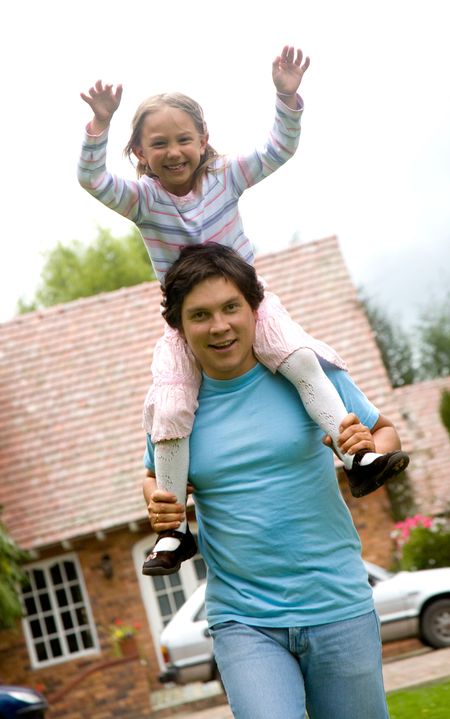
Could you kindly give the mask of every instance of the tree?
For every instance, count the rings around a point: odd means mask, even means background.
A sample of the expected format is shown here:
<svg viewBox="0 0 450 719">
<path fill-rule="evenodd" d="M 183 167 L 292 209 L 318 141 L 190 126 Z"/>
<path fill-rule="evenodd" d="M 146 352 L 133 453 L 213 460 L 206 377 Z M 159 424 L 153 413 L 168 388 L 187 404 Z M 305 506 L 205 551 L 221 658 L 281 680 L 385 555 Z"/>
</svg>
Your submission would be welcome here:
<svg viewBox="0 0 450 719">
<path fill-rule="evenodd" d="M 381 354 L 383 362 L 390 378 L 392 386 L 397 387 L 413 383 L 417 378 L 417 372 L 415 366 L 412 340 L 404 330 L 382 310 L 367 298 L 363 296 L 361 300 L 368 319 L 374 332 L 375 339 Z"/>
<path fill-rule="evenodd" d="M 110 230 L 99 228 L 97 236 L 93 243 L 87 246 L 76 240 L 66 245 L 59 243 L 47 253 L 40 284 L 31 303 L 21 299 L 17 308 L 22 313 L 92 295 L 134 285 L 146 281 L 155 279 L 148 254 L 139 232 L 133 227 L 129 234 L 119 238 L 113 237 Z"/>
<path fill-rule="evenodd" d="M 17 619 L 22 615 L 22 609 L 18 592 L 21 583 L 25 582 L 25 575 L 21 567 L 22 563 L 28 559 L 28 554 L 19 548 L 12 538 L 9 535 L 4 525 L 0 519 L 0 629 L 7 629 L 12 627 Z"/>
<path fill-rule="evenodd" d="M 420 379 L 431 379 L 450 375 L 450 291 L 446 298 L 440 303 L 433 303 L 422 313 L 418 329 L 420 361 Z"/>
<path fill-rule="evenodd" d="M 440 416 L 443 424 L 449 433 L 450 435 L 450 393 L 448 390 L 444 389 L 441 395 L 439 410 Z"/>
</svg>

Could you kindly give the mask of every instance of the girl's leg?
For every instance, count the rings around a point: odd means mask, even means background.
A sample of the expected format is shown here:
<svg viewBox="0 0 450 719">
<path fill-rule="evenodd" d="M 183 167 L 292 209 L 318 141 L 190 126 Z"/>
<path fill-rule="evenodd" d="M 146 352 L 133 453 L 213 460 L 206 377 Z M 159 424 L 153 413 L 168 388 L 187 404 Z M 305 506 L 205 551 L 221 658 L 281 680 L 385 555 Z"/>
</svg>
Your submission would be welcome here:
<svg viewBox="0 0 450 719">
<path fill-rule="evenodd" d="M 182 337 L 176 331 L 166 327 L 164 335 L 155 347 L 152 368 L 154 382 L 148 393 L 145 403 L 143 423 L 146 430 L 151 436 L 155 449 L 155 473 L 158 488 L 175 494 L 179 503 L 185 505 L 189 465 L 189 439 L 197 406 L 197 396 L 200 384 L 200 374 L 193 356 Z M 143 573 L 147 575 L 169 574 L 178 571 L 181 561 L 195 555 L 196 545 L 185 520 L 177 530 L 167 530 L 159 533 L 157 542 L 144 563 Z"/>
<path fill-rule="evenodd" d="M 343 462 L 346 469 L 351 469 L 355 455 L 344 454 L 339 448 L 337 443 L 339 436 L 339 427 L 343 419 L 348 413 L 338 392 L 323 370 L 313 350 L 306 348 L 302 348 L 293 352 L 280 366 L 278 371 L 290 381 L 296 388 L 309 415 L 325 432 L 331 436 L 336 452 Z M 368 451 L 361 460 L 361 465 L 367 465 L 381 455 Z"/>
<path fill-rule="evenodd" d="M 186 500 L 188 471 L 189 471 L 189 437 L 184 438 L 157 442 L 154 449 L 155 467 L 155 471 L 158 489 L 170 492 L 176 495 L 178 503 L 185 504 Z M 179 539 L 171 537 L 167 537 L 159 540 L 152 551 L 170 550 L 171 551 L 177 548 L 180 543 Z M 179 532 L 186 533 L 187 523 L 185 519 L 178 529 Z"/>
</svg>

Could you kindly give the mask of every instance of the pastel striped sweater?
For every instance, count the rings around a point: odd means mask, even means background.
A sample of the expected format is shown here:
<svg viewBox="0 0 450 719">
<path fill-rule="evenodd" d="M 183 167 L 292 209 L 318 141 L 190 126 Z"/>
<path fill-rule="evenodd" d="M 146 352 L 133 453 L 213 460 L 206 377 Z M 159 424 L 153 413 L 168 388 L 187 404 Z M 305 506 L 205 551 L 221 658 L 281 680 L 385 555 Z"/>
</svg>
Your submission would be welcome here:
<svg viewBox="0 0 450 719">
<path fill-rule="evenodd" d="M 78 167 L 78 179 L 83 188 L 108 207 L 134 222 L 139 229 L 151 259 L 157 277 L 162 284 L 166 272 L 178 257 L 181 249 L 186 245 L 216 242 L 232 247 L 249 263 L 253 265 L 254 255 L 252 246 L 244 231 L 238 207 L 239 198 L 244 191 L 271 174 L 292 157 L 298 146 L 303 102 L 298 95 L 298 110 L 291 110 L 277 96 L 275 120 L 268 140 L 264 146 L 247 155 L 219 157 L 203 178 L 201 192 L 190 192 L 186 196 L 178 197 L 165 190 L 157 179 L 144 176 L 137 180 L 127 180 L 108 172 L 106 165 L 107 131 L 97 136 L 86 134 Z"/>
</svg>

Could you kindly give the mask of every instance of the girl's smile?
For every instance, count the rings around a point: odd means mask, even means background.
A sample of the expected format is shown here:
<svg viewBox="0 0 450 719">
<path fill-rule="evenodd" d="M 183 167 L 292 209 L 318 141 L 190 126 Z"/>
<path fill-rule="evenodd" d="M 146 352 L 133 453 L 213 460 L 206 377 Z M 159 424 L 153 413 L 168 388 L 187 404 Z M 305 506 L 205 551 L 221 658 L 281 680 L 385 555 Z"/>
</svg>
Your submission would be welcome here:
<svg viewBox="0 0 450 719">
<path fill-rule="evenodd" d="M 139 146 L 134 149 L 134 153 L 142 163 L 146 164 L 159 179 L 164 188 L 173 194 L 180 196 L 187 194 L 192 190 L 194 182 L 194 174 L 199 165 L 207 144 L 207 137 L 200 135 L 188 113 L 176 108 L 166 106 L 147 115 L 143 123 Z"/>
</svg>

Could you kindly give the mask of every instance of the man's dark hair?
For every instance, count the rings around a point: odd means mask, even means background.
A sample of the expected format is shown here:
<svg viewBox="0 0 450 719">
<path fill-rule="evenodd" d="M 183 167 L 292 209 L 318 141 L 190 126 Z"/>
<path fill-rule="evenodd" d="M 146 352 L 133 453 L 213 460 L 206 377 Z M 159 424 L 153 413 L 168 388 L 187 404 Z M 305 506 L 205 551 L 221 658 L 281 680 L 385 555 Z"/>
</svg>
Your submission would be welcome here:
<svg viewBox="0 0 450 719">
<path fill-rule="evenodd" d="M 179 257 L 166 274 L 165 283 L 162 288 L 163 296 L 163 315 L 168 324 L 173 328 L 180 330 L 182 326 L 181 316 L 184 299 L 197 284 L 212 277 L 221 277 L 235 284 L 253 310 L 257 309 L 263 299 L 264 293 L 263 286 L 258 280 L 255 270 L 238 253 L 226 246 L 211 242 L 203 245 L 188 246 L 182 249 Z"/>
</svg>

